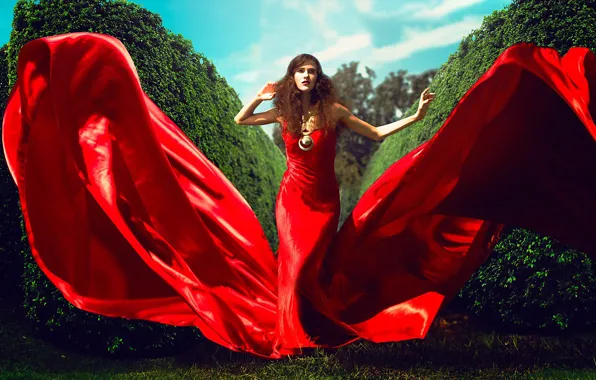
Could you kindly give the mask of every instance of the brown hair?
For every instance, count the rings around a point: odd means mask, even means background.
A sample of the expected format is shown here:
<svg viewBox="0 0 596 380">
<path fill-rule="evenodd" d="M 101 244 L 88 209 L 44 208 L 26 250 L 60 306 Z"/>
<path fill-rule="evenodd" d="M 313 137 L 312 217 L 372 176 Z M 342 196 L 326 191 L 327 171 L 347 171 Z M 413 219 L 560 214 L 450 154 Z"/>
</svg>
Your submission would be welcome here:
<svg viewBox="0 0 596 380">
<path fill-rule="evenodd" d="M 315 64 L 317 72 L 317 77 L 315 85 L 311 93 L 311 103 L 315 108 L 315 112 L 316 128 L 330 129 L 335 127 L 332 114 L 332 108 L 337 99 L 336 91 L 331 79 L 327 75 L 323 73 L 321 65 L 317 58 L 309 54 L 301 54 L 292 59 L 283 78 L 276 83 L 276 95 L 274 104 L 279 114 L 286 124 L 287 131 L 295 136 L 300 135 L 302 117 L 303 113 L 300 92 L 295 83 L 294 79 L 294 75 L 298 68 L 309 60 Z"/>
</svg>

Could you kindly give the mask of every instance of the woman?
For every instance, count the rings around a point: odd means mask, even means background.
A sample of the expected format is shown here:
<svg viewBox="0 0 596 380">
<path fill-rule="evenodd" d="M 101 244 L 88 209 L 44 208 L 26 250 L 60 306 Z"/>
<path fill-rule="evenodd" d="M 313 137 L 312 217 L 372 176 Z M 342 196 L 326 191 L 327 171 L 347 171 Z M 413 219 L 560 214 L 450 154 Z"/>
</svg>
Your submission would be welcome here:
<svg viewBox="0 0 596 380">
<path fill-rule="evenodd" d="M 32 254 L 40 267 L 70 303 L 83 310 L 109 316 L 149 320 L 173 325 L 198 327 L 205 337 L 226 347 L 270 358 L 279 358 L 313 346 L 336 347 L 361 338 L 377 342 L 424 338 L 439 308 L 455 295 L 490 253 L 504 222 L 554 236 L 587 252 L 596 253 L 596 236 L 591 228 L 596 222 L 596 176 L 589 174 L 596 159 L 596 128 L 592 119 L 596 81 L 596 59 L 588 49 L 572 48 L 562 59 L 554 50 L 521 43 L 506 50 L 462 98 L 438 132 L 429 140 L 390 166 L 363 194 L 349 217 L 336 234 L 339 198 L 334 174 L 335 124 L 339 121 L 370 138 L 381 139 L 423 117 L 434 95 L 424 91 L 417 116 L 377 128 L 360 121 L 334 101 L 332 88 L 314 58 L 298 57 L 276 89 L 277 109 L 252 116 L 258 100 L 274 98 L 269 85 L 239 114 L 237 121 L 245 125 L 281 121 L 289 165 L 281 183 L 276 211 L 280 245 L 277 263 L 254 212 L 226 177 L 143 92 L 134 65 L 123 44 L 113 37 L 91 33 L 75 33 L 32 40 L 19 52 L 18 79 L 10 94 L 3 122 L 3 142 L 7 163 L 16 182 Z"/>
<path fill-rule="evenodd" d="M 289 63 L 285 76 L 276 84 L 270 82 L 234 117 L 237 123 L 243 125 L 261 125 L 277 122 L 281 124 L 287 155 L 288 168 L 283 177 L 276 204 L 276 219 L 279 237 L 278 264 L 278 318 L 279 346 L 287 348 L 310 347 L 316 345 L 314 335 L 320 337 L 325 331 L 312 331 L 316 326 L 324 323 L 317 311 L 311 309 L 313 304 L 321 300 L 321 295 L 311 288 L 317 281 L 320 266 L 336 232 L 340 213 L 339 191 L 334 171 L 336 126 L 339 122 L 368 138 L 379 141 L 422 119 L 435 96 L 426 89 L 421 95 L 418 110 L 416 114 L 393 123 L 376 128 L 354 116 L 350 111 L 336 102 L 336 96 L 332 80 L 323 73 L 320 62 L 312 55 L 302 54 L 297 56 Z M 275 107 L 261 113 L 253 113 L 262 100 L 272 100 L 277 95 Z M 310 315 L 309 332 L 305 331 L 306 315 Z M 331 327 L 326 326 L 327 334 Z"/>
<path fill-rule="evenodd" d="M 335 129 L 337 124 L 341 123 L 358 133 L 375 141 L 379 141 L 407 127 L 415 122 L 423 119 L 435 94 L 429 92 L 428 88 L 421 94 L 418 109 L 416 114 L 397 122 L 376 128 L 357 118 L 348 110 L 336 101 L 336 93 L 331 79 L 323 73 L 320 62 L 313 56 L 309 54 L 302 54 L 295 57 L 289 64 L 285 75 L 278 84 L 270 82 L 262 88 L 254 99 L 250 102 L 236 115 L 235 120 L 239 125 L 262 125 L 277 122 L 284 125 L 290 133 L 306 135 L 310 134 L 314 128 Z M 277 92 L 281 93 L 276 102 L 276 107 L 254 115 L 254 111 L 262 101 L 274 99 Z M 313 123 L 315 117 L 321 120 L 318 126 Z M 285 120 L 282 114 L 287 114 Z"/>
</svg>

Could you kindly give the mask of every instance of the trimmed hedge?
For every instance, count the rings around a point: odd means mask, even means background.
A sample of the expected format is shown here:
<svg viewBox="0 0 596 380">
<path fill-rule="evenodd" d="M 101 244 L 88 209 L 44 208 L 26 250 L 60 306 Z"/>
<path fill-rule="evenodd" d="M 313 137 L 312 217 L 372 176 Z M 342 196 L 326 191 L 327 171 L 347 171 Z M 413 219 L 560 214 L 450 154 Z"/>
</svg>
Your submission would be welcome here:
<svg viewBox="0 0 596 380">
<path fill-rule="evenodd" d="M 439 70 L 434 78 L 430 89 L 438 95 L 423 121 L 401 132 L 386 139 L 374 156 L 367 170 L 360 194 L 364 192 L 390 165 L 433 135 L 443 123 L 461 98 L 507 47 L 520 42 L 527 42 L 556 49 L 561 55 L 574 46 L 584 46 L 596 51 L 596 0 L 590 0 L 514 0 L 509 6 L 486 17 L 481 27 L 464 38 L 457 50 Z M 466 286 L 460 295 L 478 315 L 488 315 L 489 309 L 497 309 L 500 321 L 506 324 L 540 328 L 570 329 L 593 324 L 592 319 L 585 311 L 594 306 L 595 299 L 591 292 L 575 295 L 573 288 L 567 289 L 562 285 L 573 279 L 572 283 L 580 289 L 588 289 L 591 284 L 592 264 L 588 259 L 549 239 L 526 230 L 516 230 L 510 234 L 505 234 L 495 254 Z M 510 281 L 513 274 L 525 278 L 523 266 L 517 269 L 521 262 L 533 263 L 536 275 L 527 277 L 528 281 L 515 281 L 503 292 L 500 284 Z M 580 297 L 586 304 L 585 308 L 577 308 L 575 297 Z M 414 113 L 417 108 L 417 102 L 404 114 L 405 118 Z M 549 289 L 555 293 L 535 292 L 536 288 Z M 538 309 L 528 306 L 536 303 L 543 305 Z"/>
<path fill-rule="evenodd" d="M 15 7 L 12 35 L 7 48 L 8 72 L 8 89 L 5 85 L 0 92 L 5 93 L 15 83 L 18 52 L 26 42 L 45 36 L 85 31 L 112 35 L 123 42 L 134 61 L 144 90 L 150 97 L 198 146 L 211 161 L 215 163 L 234 184 L 255 210 L 273 250 L 277 249 L 278 242 L 274 214 L 274 204 L 285 165 L 283 156 L 262 129 L 235 125 L 233 118 L 242 106 L 237 94 L 217 72 L 212 62 L 201 54 L 194 51 L 190 41 L 165 29 L 160 16 L 124 0 L 84 0 L 73 2 L 42 0 L 19 0 Z M 27 315 L 44 335 L 70 346 L 102 352 L 159 351 L 169 350 L 173 347 L 188 348 L 189 343 L 197 340 L 197 330 L 192 328 L 178 328 L 152 323 L 106 318 L 81 311 L 68 304 L 41 272 L 33 260 L 27 247 L 24 253 L 25 265 L 23 289 L 25 294 L 24 306 Z M 16 195 L 9 185 L 5 194 L 3 186 L 3 206 L 7 211 L 1 222 L 15 227 L 20 216 L 5 200 Z M 10 251 L 7 255 L 17 256 L 19 251 L 3 239 L 3 248 Z M 6 165 L 1 165 L 2 178 L 6 177 Z"/>
<path fill-rule="evenodd" d="M 19 254 L 26 246 L 26 242 L 23 237 L 19 215 L 21 214 L 16 186 L 7 167 L 3 151 L 0 155 L 0 193 L 2 198 L 0 204 L 0 302 L 13 308 L 18 308 L 22 300 L 22 290 L 20 286 L 20 278 L 22 274 L 23 263 L 23 256 Z M 7 44 L 0 48 L 0 114 L 4 114 L 9 93 L 8 81 Z"/>
<path fill-rule="evenodd" d="M 493 254 L 468 283 L 465 289 L 465 300 L 468 308 L 476 314 L 484 316 L 486 321 L 500 321 L 506 328 L 520 331 L 539 330 L 554 332 L 568 330 L 580 331 L 592 328 L 596 325 L 596 266 L 590 257 L 569 247 L 554 239 L 521 229 L 510 229 L 506 238 L 498 243 Z"/>
</svg>

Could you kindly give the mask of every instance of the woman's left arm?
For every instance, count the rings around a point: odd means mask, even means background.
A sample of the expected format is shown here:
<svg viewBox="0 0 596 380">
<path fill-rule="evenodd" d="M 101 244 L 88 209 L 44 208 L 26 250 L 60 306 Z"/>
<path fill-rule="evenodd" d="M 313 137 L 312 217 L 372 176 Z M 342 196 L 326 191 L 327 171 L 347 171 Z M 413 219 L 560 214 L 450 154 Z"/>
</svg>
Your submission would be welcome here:
<svg viewBox="0 0 596 380">
<path fill-rule="evenodd" d="M 353 115 L 350 111 L 341 105 L 337 105 L 336 109 L 337 115 L 337 120 L 356 132 L 364 136 L 377 141 L 380 141 L 389 136 L 402 130 L 416 122 L 423 119 L 435 95 L 434 93 L 430 93 L 428 88 L 423 91 L 420 97 L 419 107 L 415 115 L 407 117 L 395 122 L 378 127 L 375 127 Z"/>
</svg>

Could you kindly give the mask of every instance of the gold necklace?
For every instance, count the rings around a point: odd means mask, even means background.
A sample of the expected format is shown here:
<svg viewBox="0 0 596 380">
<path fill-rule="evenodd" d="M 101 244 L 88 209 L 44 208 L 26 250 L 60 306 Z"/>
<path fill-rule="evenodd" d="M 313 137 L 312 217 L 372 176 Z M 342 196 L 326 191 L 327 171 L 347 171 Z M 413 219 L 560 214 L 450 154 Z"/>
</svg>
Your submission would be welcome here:
<svg viewBox="0 0 596 380">
<path fill-rule="evenodd" d="M 302 119 L 301 130 L 302 136 L 298 142 L 299 148 L 304 151 L 308 151 L 314 148 L 314 141 L 310 135 L 314 130 L 313 128 L 314 120 L 314 116 L 312 116 L 312 112 L 309 110 L 308 114 L 309 118 L 306 122 L 303 114 Z"/>
</svg>

